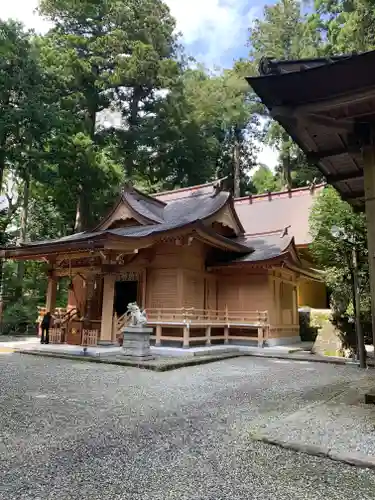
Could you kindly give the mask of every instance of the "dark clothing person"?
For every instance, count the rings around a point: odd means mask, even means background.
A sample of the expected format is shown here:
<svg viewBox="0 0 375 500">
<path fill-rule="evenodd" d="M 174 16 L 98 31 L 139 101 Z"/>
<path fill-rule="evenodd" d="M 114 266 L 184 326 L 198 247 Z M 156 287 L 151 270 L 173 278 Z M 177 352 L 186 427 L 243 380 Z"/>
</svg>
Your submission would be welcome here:
<svg viewBox="0 0 375 500">
<path fill-rule="evenodd" d="M 41 343 L 44 344 L 49 344 L 49 330 L 51 323 L 52 317 L 50 312 L 47 312 L 43 318 L 42 322 L 41 323 Z"/>
</svg>

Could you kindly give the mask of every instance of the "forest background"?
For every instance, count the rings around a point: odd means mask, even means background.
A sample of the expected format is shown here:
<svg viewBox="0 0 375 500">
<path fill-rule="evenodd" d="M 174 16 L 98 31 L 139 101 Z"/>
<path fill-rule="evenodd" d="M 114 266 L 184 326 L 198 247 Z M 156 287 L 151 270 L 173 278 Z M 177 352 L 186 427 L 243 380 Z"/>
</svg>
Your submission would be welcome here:
<svg viewBox="0 0 375 500">
<path fill-rule="evenodd" d="M 317 0 L 313 3 L 283 0 L 264 7 L 263 15 L 248 26 L 247 57 L 236 60 L 227 68 L 207 68 L 193 59 L 185 50 L 168 6 L 161 0 L 39 0 L 39 14 L 50 23 L 51 29 L 43 35 L 35 34 L 13 19 L 0 20 L 0 245 L 59 237 L 92 227 L 111 206 L 125 183 L 131 182 L 147 193 L 204 183 L 227 175 L 234 196 L 293 188 L 325 180 L 278 124 L 272 120 L 244 78 L 257 74 L 260 58 L 292 59 L 320 57 L 375 49 L 375 0 Z M 355 232 L 358 242 L 366 239 L 363 215 L 354 213 L 332 190 L 327 190 L 313 211 L 311 225 L 317 236 L 312 251 L 325 273 L 329 285 L 350 309 L 350 266 L 343 263 L 346 250 L 342 243 L 330 241 L 330 227 L 335 224 Z M 42 263 L 0 262 L 0 314 L 2 325 L 19 324 L 35 317 L 37 305 L 43 304 L 46 284 Z M 273 171 L 258 161 L 258 154 L 264 145 L 272 146 L 279 156 Z M 364 249 L 360 261 L 363 291 L 368 290 L 368 271 Z M 370 309 L 365 299 L 362 308 L 365 314 Z M 60 298 L 67 291 L 61 285 Z"/>
</svg>

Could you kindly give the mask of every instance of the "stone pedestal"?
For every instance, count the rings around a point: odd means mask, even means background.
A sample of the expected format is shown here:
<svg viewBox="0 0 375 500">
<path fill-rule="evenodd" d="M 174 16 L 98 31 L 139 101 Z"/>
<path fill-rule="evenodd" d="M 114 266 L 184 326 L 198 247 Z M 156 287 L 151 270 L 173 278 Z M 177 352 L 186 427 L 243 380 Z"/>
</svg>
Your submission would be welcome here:
<svg viewBox="0 0 375 500">
<path fill-rule="evenodd" d="M 125 327 L 122 332 L 123 334 L 123 340 L 122 353 L 126 358 L 134 360 L 139 360 L 144 361 L 153 359 L 150 348 L 150 336 L 154 330 L 152 328 L 144 327 Z"/>
</svg>

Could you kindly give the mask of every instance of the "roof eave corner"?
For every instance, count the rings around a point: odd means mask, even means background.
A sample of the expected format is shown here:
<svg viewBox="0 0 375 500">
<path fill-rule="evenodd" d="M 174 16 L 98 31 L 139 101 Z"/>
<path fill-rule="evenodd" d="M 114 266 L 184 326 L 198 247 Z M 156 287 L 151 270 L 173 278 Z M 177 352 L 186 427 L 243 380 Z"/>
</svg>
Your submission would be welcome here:
<svg viewBox="0 0 375 500">
<path fill-rule="evenodd" d="M 234 216 L 236 222 L 238 226 L 240 232 L 239 235 L 243 235 L 245 234 L 245 230 L 243 225 L 242 224 L 240 219 L 235 208 L 235 203 L 234 198 L 231 193 L 230 196 L 227 203 L 228 203 L 231 210 Z"/>
</svg>

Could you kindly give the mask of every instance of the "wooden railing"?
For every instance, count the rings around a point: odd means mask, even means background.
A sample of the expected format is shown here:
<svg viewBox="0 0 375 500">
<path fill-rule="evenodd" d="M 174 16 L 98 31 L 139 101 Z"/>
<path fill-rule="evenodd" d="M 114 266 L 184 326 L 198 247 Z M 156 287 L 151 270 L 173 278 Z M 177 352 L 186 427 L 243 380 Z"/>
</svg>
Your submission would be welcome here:
<svg viewBox="0 0 375 500">
<path fill-rule="evenodd" d="M 117 327 L 117 332 L 120 332 L 123 328 L 129 324 L 130 320 L 130 316 L 128 312 L 126 312 L 121 316 L 117 318 L 116 329 Z"/>
<path fill-rule="evenodd" d="M 82 333 L 82 338 L 81 345 L 85 347 L 94 346 L 96 346 L 98 341 L 98 330 L 96 329 L 89 329 L 83 328 Z"/>
<path fill-rule="evenodd" d="M 186 324 L 191 325 L 231 326 L 252 326 L 256 327 L 268 324 L 268 315 L 267 311 L 245 311 L 213 310 L 189 308 L 155 308 L 146 310 L 147 318 L 149 324 L 171 324 L 182 325 Z"/>
</svg>

